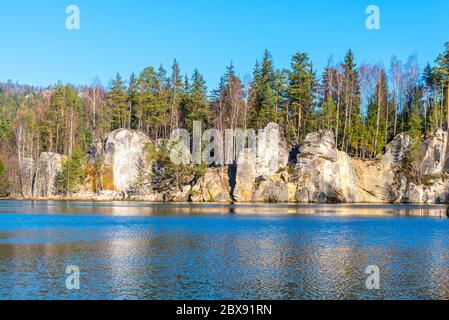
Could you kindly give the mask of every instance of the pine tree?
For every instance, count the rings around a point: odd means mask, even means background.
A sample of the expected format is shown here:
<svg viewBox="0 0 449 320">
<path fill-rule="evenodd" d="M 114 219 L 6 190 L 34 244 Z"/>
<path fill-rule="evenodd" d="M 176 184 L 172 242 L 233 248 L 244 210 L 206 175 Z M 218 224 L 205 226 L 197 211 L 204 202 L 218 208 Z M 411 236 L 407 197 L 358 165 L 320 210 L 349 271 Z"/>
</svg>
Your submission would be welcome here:
<svg viewBox="0 0 449 320">
<path fill-rule="evenodd" d="M 271 55 L 268 50 L 265 50 L 261 65 L 257 62 L 254 70 L 250 96 L 251 114 L 251 122 L 254 129 L 260 129 L 266 126 L 269 122 L 276 121 L 277 108 L 276 101 L 276 76 Z"/>
<path fill-rule="evenodd" d="M 343 120 L 343 129 L 341 143 L 341 148 L 347 152 L 350 147 L 352 148 L 355 153 L 358 145 L 354 142 L 357 138 L 353 135 L 358 135 L 358 129 L 357 124 L 360 120 L 360 101 L 359 76 L 356 64 L 355 65 L 353 53 L 350 49 L 346 55 L 343 64 L 341 65 L 343 72 L 343 80 L 344 110 L 343 108 L 344 113 L 339 118 Z M 356 127 L 352 128 L 354 124 Z"/>
<path fill-rule="evenodd" d="M 133 72 L 130 77 L 128 89 L 128 97 L 129 111 L 131 115 L 131 119 L 130 128 L 136 130 L 137 130 L 139 126 L 138 111 L 138 89 L 137 84 L 138 80 L 135 74 Z"/>
<path fill-rule="evenodd" d="M 86 174 L 85 170 L 86 166 L 86 157 L 85 153 L 82 149 L 78 147 L 74 151 L 69 159 L 63 164 L 62 169 L 58 177 L 56 185 L 58 192 L 65 195 L 79 191 L 82 187 L 85 181 Z"/>
<path fill-rule="evenodd" d="M 180 119 L 180 108 L 182 97 L 182 83 L 179 65 L 175 59 L 172 66 L 172 73 L 170 81 L 170 109 L 171 107 L 170 116 L 170 127 L 172 130 L 179 127 Z"/>
<path fill-rule="evenodd" d="M 214 115 L 212 120 L 215 127 L 223 133 L 225 129 L 234 129 L 241 124 L 243 125 L 243 120 L 245 104 L 244 99 L 245 95 L 242 82 L 237 76 L 232 62 L 227 68 L 226 72 L 220 79 L 218 89 L 212 92 L 212 106 Z"/>
<path fill-rule="evenodd" d="M 436 131 L 439 126 L 438 116 L 439 116 L 438 93 L 437 83 L 438 83 L 437 75 L 434 68 L 431 67 L 430 64 L 427 64 L 423 72 L 422 81 L 424 85 L 425 95 L 425 101 L 424 101 L 426 113 L 425 122 L 425 131 L 426 135 L 431 134 Z"/>
<path fill-rule="evenodd" d="M 193 122 L 198 121 L 202 123 L 202 128 L 206 128 L 208 126 L 210 119 L 210 109 L 209 102 L 207 96 L 207 88 L 203 77 L 196 68 L 191 79 L 191 86 L 189 86 L 187 82 L 189 97 L 186 107 L 186 114 L 187 128 L 191 131 L 193 127 Z"/>
<path fill-rule="evenodd" d="M 337 86 L 336 82 L 338 73 L 337 69 L 331 65 L 331 59 L 329 59 L 328 65 L 325 69 L 322 75 L 320 90 L 320 97 L 319 106 L 321 107 L 322 121 L 321 128 L 333 131 L 337 141 L 339 116 L 337 106 Z"/>
<path fill-rule="evenodd" d="M 446 106 L 447 104 L 446 111 L 446 127 L 449 131 L 449 43 L 448 41 L 445 45 L 445 52 L 438 56 L 437 61 L 436 59 L 437 65 L 437 72 L 439 73 L 440 77 L 441 86 L 443 90 L 443 92 L 445 88 L 446 94 Z"/>
<path fill-rule="evenodd" d="M 289 74 L 289 83 L 287 92 L 289 107 L 291 111 L 296 131 L 296 142 L 299 142 L 300 138 L 313 129 L 314 109 L 314 97 L 315 77 L 311 63 L 307 54 L 303 53 L 298 53 L 293 56 L 291 64 L 291 70 Z"/>
<path fill-rule="evenodd" d="M 111 114 L 111 129 L 113 130 L 121 128 L 129 128 L 130 117 L 128 99 L 129 98 L 128 93 L 126 86 L 124 82 L 118 73 L 113 81 L 112 81 L 110 89 L 108 93 L 108 100 L 109 110 Z"/>
<path fill-rule="evenodd" d="M 386 141 L 385 137 L 387 134 L 387 128 L 385 124 L 387 123 L 388 111 L 388 86 L 386 74 L 384 70 L 382 69 L 376 85 L 375 93 L 376 115 L 376 120 L 374 140 L 374 156 L 379 155 L 383 150 Z"/>
<path fill-rule="evenodd" d="M 420 94 L 419 89 L 415 89 L 413 93 L 412 103 L 410 112 L 408 118 L 406 122 L 406 130 L 411 139 L 411 146 L 403 160 L 403 165 L 409 177 L 417 183 L 421 185 L 421 177 L 420 166 L 416 161 L 419 157 L 422 144 L 422 121 L 420 109 Z"/>
</svg>

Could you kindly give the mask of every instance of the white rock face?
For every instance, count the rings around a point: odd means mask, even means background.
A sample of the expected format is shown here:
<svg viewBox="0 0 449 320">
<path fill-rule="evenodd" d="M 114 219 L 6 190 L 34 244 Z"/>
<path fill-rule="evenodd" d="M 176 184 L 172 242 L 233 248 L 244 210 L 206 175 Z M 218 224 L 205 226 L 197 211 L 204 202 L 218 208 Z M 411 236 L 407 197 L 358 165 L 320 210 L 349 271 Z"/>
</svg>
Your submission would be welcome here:
<svg viewBox="0 0 449 320">
<path fill-rule="evenodd" d="M 359 185 L 362 190 L 365 191 L 365 202 L 378 203 L 399 202 L 405 190 L 407 184 L 407 180 L 403 174 L 390 166 L 383 165 L 377 161 L 370 161 L 354 159 L 352 161 L 355 170 L 359 179 Z"/>
<path fill-rule="evenodd" d="M 19 167 L 19 177 L 21 186 L 21 192 L 23 197 L 27 198 L 31 198 L 33 195 L 33 183 L 35 172 L 34 160 L 31 158 L 24 158 L 21 163 Z"/>
<path fill-rule="evenodd" d="M 41 154 L 36 165 L 36 171 L 34 181 L 33 193 L 33 197 L 38 198 L 47 198 L 52 197 L 56 195 L 55 185 L 57 176 L 61 172 L 63 163 L 64 157 L 59 154 L 49 152 L 45 152 Z"/>
<path fill-rule="evenodd" d="M 446 163 L 448 158 L 448 133 L 442 129 L 438 129 L 431 137 L 425 140 L 423 146 L 421 154 L 420 165 L 421 174 L 424 176 L 439 176 L 444 172 Z"/>
<path fill-rule="evenodd" d="M 449 183 L 445 182 L 440 179 L 438 179 L 427 185 L 417 185 L 413 183 L 409 184 L 401 200 L 404 203 L 416 203 L 431 204 L 448 203 L 449 199 Z"/>
<path fill-rule="evenodd" d="M 133 130 L 123 129 L 119 129 L 108 134 L 101 150 L 97 150 L 99 149 L 98 143 L 94 145 L 93 156 L 95 158 L 101 158 L 104 164 L 109 166 L 112 170 L 114 186 L 117 192 L 126 193 L 138 175 L 140 166 L 142 162 L 145 162 L 145 146 L 150 140 L 145 134 Z"/>
<path fill-rule="evenodd" d="M 383 156 L 380 162 L 380 165 L 393 168 L 394 167 L 402 167 L 402 162 L 406 154 L 410 147 L 411 141 L 410 137 L 406 133 L 401 133 L 394 138 L 392 142 L 389 143 L 386 147 L 386 152 Z"/>
<path fill-rule="evenodd" d="M 297 158 L 297 163 L 295 167 L 295 175 L 297 178 L 298 187 L 297 192 L 297 201 L 301 203 L 315 203 L 364 202 L 365 199 L 363 191 L 359 188 L 359 182 L 350 158 L 347 154 L 336 149 L 334 136 L 332 131 L 320 131 L 307 136 Z"/>
<path fill-rule="evenodd" d="M 236 202 L 252 202 L 254 198 L 254 194 L 256 174 L 255 165 L 256 161 L 256 157 L 251 149 L 244 149 L 240 154 L 237 160 L 237 166 L 235 182 L 235 186 L 233 192 L 233 197 Z"/>
<path fill-rule="evenodd" d="M 258 134 L 257 152 L 256 156 L 255 171 L 256 177 L 275 174 L 281 169 L 285 168 L 288 163 L 289 157 L 289 152 L 286 141 L 280 138 L 279 125 L 270 122 L 264 130 L 260 130 Z"/>
</svg>

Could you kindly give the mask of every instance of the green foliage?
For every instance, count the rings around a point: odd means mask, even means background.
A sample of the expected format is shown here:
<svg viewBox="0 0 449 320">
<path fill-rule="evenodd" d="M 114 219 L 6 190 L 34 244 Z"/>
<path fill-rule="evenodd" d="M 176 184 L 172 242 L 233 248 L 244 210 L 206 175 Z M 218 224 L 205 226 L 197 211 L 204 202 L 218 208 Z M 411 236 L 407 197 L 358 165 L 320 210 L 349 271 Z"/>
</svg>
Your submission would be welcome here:
<svg viewBox="0 0 449 320">
<path fill-rule="evenodd" d="M 4 142 L 8 142 L 12 137 L 12 129 L 11 120 L 6 118 L 2 118 L 4 117 L 0 118 L 0 140 L 2 140 Z"/>
<path fill-rule="evenodd" d="M 203 129 L 209 125 L 211 116 L 210 111 L 210 105 L 207 96 L 207 88 L 203 77 L 196 68 L 193 74 L 191 80 L 191 85 L 189 81 L 185 81 L 183 104 L 184 113 L 185 117 L 185 124 L 187 129 L 192 133 L 193 123 L 195 121 L 199 121 Z"/>
<path fill-rule="evenodd" d="M 8 180 L 6 176 L 6 170 L 4 165 L 2 161 L 0 159 L 0 197 L 7 197 L 9 194 L 9 185 Z"/>
<path fill-rule="evenodd" d="M 62 170 L 59 175 L 57 181 L 56 186 L 59 193 L 67 195 L 79 191 L 81 186 L 85 183 L 86 173 L 86 161 L 87 161 L 85 153 L 81 149 L 77 148 L 73 153 L 71 157 L 63 164 Z"/>
<path fill-rule="evenodd" d="M 418 92 L 416 91 L 414 95 L 415 97 L 411 112 L 408 119 L 406 128 L 407 132 L 411 139 L 411 145 L 405 156 L 403 160 L 403 166 L 409 178 L 416 183 L 420 184 L 422 179 L 418 161 L 420 156 L 421 148 L 423 143 L 422 140 L 422 121 L 419 108 L 419 103 L 417 98 Z"/>
<path fill-rule="evenodd" d="M 289 109 L 293 122 L 297 137 L 296 142 L 299 142 L 300 137 L 305 135 L 308 132 L 312 131 L 317 128 L 314 124 L 315 116 L 314 103 L 315 75 L 308 55 L 304 53 L 298 53 L 293 56 L 291 64 L 291 71 L 289 72 L 287 94 Z"/>
<path fill-rule="evenodd" d="M 8 164 L 25 157 L 37 158 L 42 151 L 49 151 L 71 156 L 64 166 L 58 186 L 61 193 L 76 192 L 84 175 L 85 155 L 93 140 L 114 129 L 131 128 L 144 132 L 156 143 L 169 137 L 171 130 L 181 128 L 192 130 L 193 121 L 201 121 L 203 130 L 213 127 L 223 131 L 230 128 L 260 129 L 270 122 L 278 122 L 283 135 L 291 145 L 299 144 L 307 134 L 322 129 L 334 131 L 337 148 L 352 155 L 368 158 L 378 157 L 398 132 L 407 132 L 415 143 L 403 163 L 410 174 L 419 177 L 414 164 L 418 158 L 422 135 L 431 135 L 437 128 L 446 128 L 449 105 L 449 42 L 433 65 L 428 64 L 421 77 L 413 59 L 404 64 L 396 60 L 391 62 L 396 69 L 388 77 L 381 64 L 357 66 L 353 53 L 349 50 L 340 64 L 329 62 L 318 85 L 311 60 L 307 53 L 295 53 L 288 69 L 276 69 L 270 52 L 266 50 L 255 66 L 252 79 L 240 80 L 232 63 L 227 67 L 218 87 L 210 97 L 204 78 L 198 70 L 182 78 L 179 64 L 174 60 L 169 76 L 163 67 L 147 67 L 138 74 L 132 74 L 128 82 L 123 80 L 118 73 L 107 90 L 97 84 L 95 93 L 91 87 L 78 87 L 60 84 L 44 89 L 23 86 L 10 82 L 0 85 L 0 150 L 2 159 L 15 156 Z M 174 166 L 168 158 L 170 146 L 166 145 L 148 152 L 156 170 L 151 178 L 153 184 L 163 189 L 176 188 L 205 174 L 205 166 Z M 9 172 L 3 174 L 3 190 L 8 177 L 13 182 L 13 175 Z M 103 181 L 93 184 L 102 188 Z M 102 174 L 96 173 L 96 179 L 101 179 Z"/>
<path fill-rule="evenodd" d="M 151 184 L 153 189 L 161 192 L 165 192 L 169 190 L 180 190 L 182 186 L 187 185 L 200 178 L 206 173 L 207 167 L 203 164 L 198 165 L 192 164 L 185 164 L 176 165 L 170 160 L 171 144 L 164 140 L 158 147 L 151 143 L 147 144 L 146 149 L 147 162 L 152 165 L 152 173 Z"/>
<path fill-rule="evenodd" d="M 68 85 L 64 86 L 59 84 L 55 89 L 51 97 L 47 113 L 46 121 L 40 126 L 36 126 L 36 119 L 24 120 L 29 122 L 28 127 L 33 130 L 40 131 L 41 136 L 40 140 L 45 142 L 45 150 L 65 154 L 72 152 L 76 145 L 77 141 L 82 141 L 81 147 L 86 147 L 87 142 L 85 136 L 86 130 L 84 118 L 84 111 L 82 102 L 79 93 L 75 87 Z M 33 117 L 32 113 L 28 112 L 26 117 Z"/>
<path fill-rule="evenodd" d="M 277 122 L 277 117 L 276 90 L 276 73 L 274 69 L 272 57 L 268 50 L 265 50 L 261 64 L 257 63 L 254 70 L 250 96 L 251 112 L 251 122 L 252 126 L 255 130 L 263 128 L 270 122 Z"/>
<path fill-rule="evenodd" d="M 109 110 L 111 114 L 111 129 L 113 130 L 121 128 L 128 128 L 131 118 L 129 110 L 128 93 L 124 82 L 118 73 L 115 78 L 112 82 L 108 95 L 108 100 Z"/>
</svg>

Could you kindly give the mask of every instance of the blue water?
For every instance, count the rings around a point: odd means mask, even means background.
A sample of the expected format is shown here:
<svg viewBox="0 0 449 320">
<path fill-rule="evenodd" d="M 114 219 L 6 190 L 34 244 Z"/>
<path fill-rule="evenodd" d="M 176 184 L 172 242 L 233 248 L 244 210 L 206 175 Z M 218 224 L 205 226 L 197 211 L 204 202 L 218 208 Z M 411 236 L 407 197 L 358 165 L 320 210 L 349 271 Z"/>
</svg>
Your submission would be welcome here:
<svg viewBox="0 0 449 320">
<path fill-rule="evenodd" d="M 412 206 L 390 205 L 375 206 L 339 205 L 318 206 L 270 205 L 211 205 L 120 203 L 91 203 L 0 201 L 0 299 L 449 299 L 449 223 L 446 206 Z M 74 264 L 80 268 L 80 290 L 67 290 L 65 268 Z M 380 268 L 380 290 L 367 290 L 365 283 L 368 275 L 364 272 L 370 264 Z"/>
</svg>

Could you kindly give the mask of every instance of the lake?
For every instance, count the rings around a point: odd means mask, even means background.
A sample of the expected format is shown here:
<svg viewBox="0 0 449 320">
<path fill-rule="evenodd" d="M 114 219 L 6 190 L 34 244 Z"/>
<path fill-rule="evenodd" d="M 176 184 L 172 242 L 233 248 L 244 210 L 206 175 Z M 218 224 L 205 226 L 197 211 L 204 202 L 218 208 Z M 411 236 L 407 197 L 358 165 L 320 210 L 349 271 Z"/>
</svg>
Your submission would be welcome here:
<svg viewBox="0 0 449 320">
<path fill-rule="evenodd" d="M 113 202 L 109 203 L 8 201 L 0 201 L 0 299 L 350 299 L 449 299 L 449 223 L 447 206 L 389 205 L 291 205 L 271 204 L 249 205 L 199 204 L 153 204 L 133 202 Z M 80 290 L 66 289 L 66 266 L 77 266 L 80 271 Z M 368 266 L 377 266 L 380 271 L 380 290 L 367 290 L 366 283 Z"/>
</svg>

